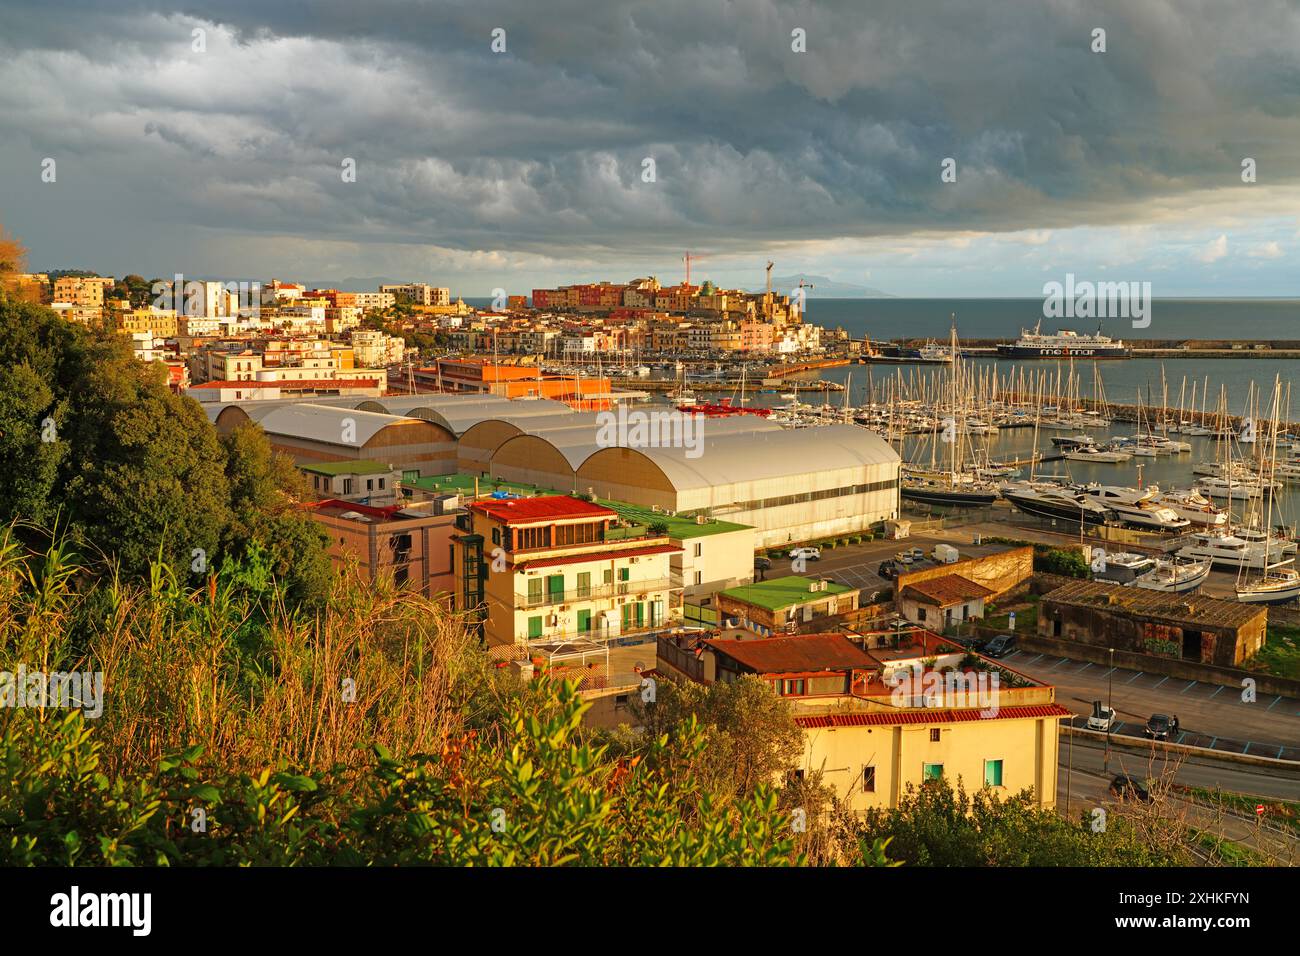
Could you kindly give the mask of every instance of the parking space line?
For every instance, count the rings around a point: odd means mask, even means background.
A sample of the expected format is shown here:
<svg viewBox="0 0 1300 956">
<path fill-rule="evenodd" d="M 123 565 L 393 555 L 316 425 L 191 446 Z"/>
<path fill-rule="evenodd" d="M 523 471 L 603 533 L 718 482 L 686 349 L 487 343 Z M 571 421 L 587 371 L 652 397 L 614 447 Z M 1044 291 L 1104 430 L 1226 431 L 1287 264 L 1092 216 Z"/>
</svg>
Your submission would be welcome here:
<svg viewBox="0 0 1300 956">
<path fill-rule="evenodd" d="M 1032 664 L 1037 662 L 1039 660 L 1045 655 L 1041 654 L 1040 654 L 1032 660 L 1028 662 L 1028 663 Z"/>
<path fill-rule="evenodd" d="M 1251 745 L 1251 741 L 1247 741 L 1242 751 L 1243 755 L 1247 754 Z"/>
<path fill-rule="evenodd" d="M 1285 749 L 1285 745 L 1279 747 L 1278 754 L 1276 759 L 1281 759 L 1283 753 Z"/>
<path fill-rule="evenodd" d="M 1189 682 L 1189 684 L 1179 693 L 1182 694 L 1184 693 L 1192 687 L 1197 685 L 1197 681 L 1194 680 Z"/>
<path fill-rule="evenodd" d="M 1284 698 L 1279 695 L 1275 700 L 1266 710 L 1266 712 L 1272 709 L 1279 702 Z"/>
<path fill-rule="evenodd" d="M 1102 675 L 1103 677 L 1108 676 L 1112 673 L 1117 669 L 1116 667 L 1112 667 L 1109 671 L 1106 672 L 1106 674 Z"/>
<path fill-rule="evenodd" d="M 1087 662 L 1083 668 L 1075 673 L 1081 673 L 1085 670 L 1092 666 L 1092 662 Z"/>
<path fill-rule="evenodd" d="M 1212 699 L 1225 689 L 1226 685 L 1220 685 L 1214 694 L 1210 695 L 1210 699 Z"/>
<path fill-rule="evenodd" d="M 1127 680 L 1126 684 L 1130 684 L 1139 677 L 1143 675 L 1143 672 L 1138 671 L 1128 682 Z"/>
<path fill-rule="evenodd" d="M 1049 671 L 1053 671 L 1059 667 L 1063 664 L 1069 662 L 1069 658 L 1063 658 L 1050 668 L 1049 667 Z"/>
<path fill-rule="evenodd" d="M 1162 684 L 1169 679 L 1169 675 L 1164 676 L 1152 689 L 1155 689 L 1162 685 Z"/>
</svg>

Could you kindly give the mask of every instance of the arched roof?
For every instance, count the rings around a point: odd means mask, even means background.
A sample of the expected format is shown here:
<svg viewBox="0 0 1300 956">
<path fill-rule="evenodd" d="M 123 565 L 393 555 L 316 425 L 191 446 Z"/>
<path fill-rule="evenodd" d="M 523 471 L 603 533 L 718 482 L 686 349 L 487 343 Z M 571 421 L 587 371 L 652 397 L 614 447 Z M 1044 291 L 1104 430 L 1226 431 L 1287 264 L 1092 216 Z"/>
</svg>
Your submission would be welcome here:
<svg viewBox="0 0 1300 956">
<path fill-rule="evenodd" d="M 389 415 L 353 409 L 302 403 L 271 410 L 261 416 L 259 424 L 269 434 L 324 443 L 351 446 L 364 446 L 385 427 L 418 421 L 408 417 Z M 354 440 L 345 441 L 343 436 L 349 419 L 355 427 Z"/>
<path fill-rule="evenodd" d="M 704 440 L 695 449 L 686 447 L 639 447 L 629 450 L 656 466 L 674 488 L 681 491 L 858 467 L 902 463 L 893 447 L 873 432 L 855 425 L 831 425 L 799 429 L 761 430 L 710 435 L 706 429 Z M 586 468 L 599 468 L 598 456 L 609 449 L 603 448 L 592 453 L 574 468 L 580 480 Z"/>
</svg>

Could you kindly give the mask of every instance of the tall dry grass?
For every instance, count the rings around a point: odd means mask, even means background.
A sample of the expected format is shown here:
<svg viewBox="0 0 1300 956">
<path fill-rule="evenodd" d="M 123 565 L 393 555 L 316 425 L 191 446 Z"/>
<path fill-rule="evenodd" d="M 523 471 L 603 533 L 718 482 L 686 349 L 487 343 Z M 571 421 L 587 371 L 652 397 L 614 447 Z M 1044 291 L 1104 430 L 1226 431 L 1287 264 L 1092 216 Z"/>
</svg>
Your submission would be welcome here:
<svg viewBox="0 0 1300 956">
<path fill-rule="evenodd" d="M 186 587 L 169 568 L 156 567 L 148 583 L 128 583 L 109 576 L 91 577 L 67 548 L 55 541 L 42 555 L 22 547 L 12 528 L 0 530 L 0 669 L 103 671 L 104 713 L 92 723 L 110 772 L 154 766 L 163 755 L 197 744 L 204 745 L 204 762 L 236 772 L 283 764 L 304 770 L 358 766 L 376 743 L 399 753 L 436 752 L 468 724 L 490 721 L 504 692 L 472 635 L 452 612 L 420 595 L 362 582 L 354 570 L 338 574 L 326 611 L 308 618 L 290 612 L 274 593 L 250 598 L 237 584 L 212 578 L 201 588 Z"/>
</svg>

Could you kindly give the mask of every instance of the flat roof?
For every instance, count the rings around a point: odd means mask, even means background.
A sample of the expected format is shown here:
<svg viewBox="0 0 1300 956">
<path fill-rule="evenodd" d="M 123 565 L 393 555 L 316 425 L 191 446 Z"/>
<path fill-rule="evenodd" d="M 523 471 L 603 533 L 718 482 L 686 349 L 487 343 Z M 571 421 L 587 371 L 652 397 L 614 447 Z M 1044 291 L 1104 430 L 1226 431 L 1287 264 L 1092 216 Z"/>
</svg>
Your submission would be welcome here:
<svg viewBox="0 0 1300 956">
<path fill-rule="evenodd" d="M 332 476 L 352 474 L 364 475 L 377 474 L 386 474 L 396 470 L 392 466 L 373 460 L 356 460 L 352 461 L 322 462 L 303 464 L 298 466 L 303 471 Z"/>
<path fill-rule="evenodd" d="M 555 495 L 526 498 L 514 498 L 479 500 L 470 503 L 469 507 L 508 525 L 557 520 L 603 517 L 614 518 L 618 515 L 612 510 L 575 497 L 564 495 Z"/>
<path fill-rule="evenodd" d="M 810 587 L 817 579 L 799 576 L 788 576 L 723 590 L 719 595 L 773 611 L 818 600 L 830 596 L 852 592 L 858 589 L 826 581 L 824 590 L 811 591 Z"/>
<path fill-rule="evenodd" d="M 1268 612 L 1265 605 L 1218 599 L 1197 595 L 1178 595 L 1141 588 L 1132 588 L 1099 582 L 1078 580 L 1044 594 L 1040 601 L 1119 614 L 1130 614 L 1156 618 L 1175 623 L 1198 627 L 1240 628 Z"/>
<path fill-rule="evenodd" d="M 841 633 L 831 633 L 746 640 L 712 639 L 702 642 L 715 650 L 760 674 L 825 671 L 829 670 L 876 669 L 880 665 Z"/>
</svg>

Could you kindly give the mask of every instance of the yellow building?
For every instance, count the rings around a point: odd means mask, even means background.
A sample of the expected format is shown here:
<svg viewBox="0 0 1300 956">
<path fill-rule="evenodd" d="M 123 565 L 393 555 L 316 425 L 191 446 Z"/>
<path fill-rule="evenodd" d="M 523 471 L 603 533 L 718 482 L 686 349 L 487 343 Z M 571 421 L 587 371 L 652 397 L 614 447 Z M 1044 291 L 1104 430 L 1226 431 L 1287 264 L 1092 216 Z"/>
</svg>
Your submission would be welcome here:
<svg viewBox="0 0 1300 956">
<path fill-rule="evenodd" d="M 1057 787 L 1059 720 L 1071 712 L 1054 702 L 1055 688 L 1033 680 L 1001 664 L 981 658 L 971 667 L 968 650 L 926 630 L 910 629 L 879 635 L 817 634 L 765 639 L 738 629 L 712 640 L 679 635 L 659 638 L 657 670 L 668 677 L 710 683 L 757 675 L 791 706 L 796 724 L 804 730 L 805 750 L 798 772 L 806 777 L 817 773 L 851 811 L 896 807 L 909 788 L 942 778 L 973 793 L 987 786 L 1006 796 L 1030 788 L 1039 807 L 1054 807 Z"/>
<path fill-rule="evenodd" d="M 483 633 L 489 645 L 533 645 L 605 641 L 630 633 L 660 629 L 680 616 L 680 583 L 672 574 L 670 560 L 681 550 L 664 535 L 623 536 L 616 511 L 571 496 L 555 495 L 473 502 L 469 507 L 473 531 L 459 536 L 464 554 L 458 572 L 461 582 L 459 606 L 462 610 L 482 609 Z"/>
<path fill-rule="evenodd" d="M 113 314 L 114 326 L 117 331 L 125 333 L 152 332 L 155 337 L 170 338 L 178 335 L 178 319 L 174 310 L 156 310 L 149 308 L 139 308 L 118 311 Z"/>
</svg>

